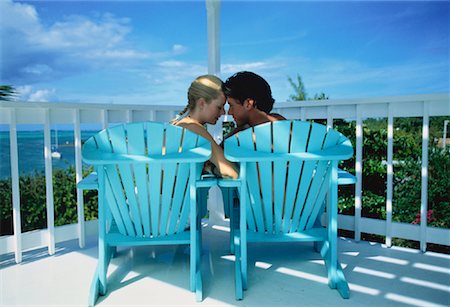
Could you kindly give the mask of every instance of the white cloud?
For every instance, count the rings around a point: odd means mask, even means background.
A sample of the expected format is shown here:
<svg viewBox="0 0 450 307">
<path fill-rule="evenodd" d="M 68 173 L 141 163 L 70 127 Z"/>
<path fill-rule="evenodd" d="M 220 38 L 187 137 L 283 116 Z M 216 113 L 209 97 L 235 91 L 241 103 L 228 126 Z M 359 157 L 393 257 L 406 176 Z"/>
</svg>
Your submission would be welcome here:
<svg viewBox="0 0 450 307">
<path fill-rule="evenodd" d="M 176 44 L 172 46 L 172 50 L 175 54 L 179 54 L 183 53 L 187 51 L 187 48 L 185 46 L 178 44 Z"/>
<path fill-rule="evenodd" d="M 30 95 L 28 99 L 28 101 L 35 102 L 47 102 L 53 99 L 51 99 L 55 94 L 55 89 L 48 90 L 46 89 L 44 90 L 38 90 Z"/>
<path fill-rule="evenodd" d="M 39 89 L 37 90 L 33 89 L 33 87 L 29 85 L 24 85 L 26 86 L 19 86 L 17 89 L 17 100 L 22 101 L 39 102 L 43 102 L 54 101 L 56 98 L 56 90 L 54 89 Z"/>
<path fill-rule="evenodd" d="M 3 81 L 13 84 L 28 84 L 37 82 L 50 81 L 64 77 L 106 68 L 115 67 L 126 68 L 139 65 L 141 60 L 154 60 L 166 58 L 186 52 L 187 48 L 180 44 L 173 44 L 170 50 L 154 52 L 136 49 L 128 37 L 132 30 L 129 18 L 118 18 L 109 13 L 105 13 L 100 16 L 92 17 L 76 15 L 64 16 L 49 25 L 44 24 L 40 19 L 38 13 L 32 4 L 24 4 L 13 2 L 9 0 L 0 0 L 0 34 L 2 38 L 1 59 L 2 57 L 1 76 Z"/>
<path fill-rule="evenodd" d="M 223 73 L 230 73 L 232 74 L 239 71 L 245 71 L 260 70 L 269 68 L 274 66 L 274 64 L 269 64 L 269 62 L 265 62 L 259 61 L 261 62 L 255 62 L 236 64 L 225 64 L 221 65 L 221 69 Z"/>
</svg>

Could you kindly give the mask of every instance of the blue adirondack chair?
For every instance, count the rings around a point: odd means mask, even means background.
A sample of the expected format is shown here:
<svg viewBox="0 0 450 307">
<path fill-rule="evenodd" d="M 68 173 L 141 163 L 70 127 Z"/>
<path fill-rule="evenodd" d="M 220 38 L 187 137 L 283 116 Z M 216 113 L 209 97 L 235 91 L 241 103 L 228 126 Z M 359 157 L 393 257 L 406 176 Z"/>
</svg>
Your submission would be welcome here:
<svg viewBox="0 0 450 307">
<path fill-rule="evenodd" d="M 320 252 L 326 264 L 330 288 L 337 288 L 343 298 L 349 298 L 349 288 L 337 257 L 337 203 L 338 161 L 350 158 L 353 154 L 353 149 L 350 141 L 340 133 L 320 124 L 294 120 L 288 120 L 263 124 L 238 133 L 225 141 L 225 155 L 227 159 L 240 163 L 240 176 L 237 182 L 223 180 L 218 183 L 226 187 L 238 186 L 240 205 L 234 225 L 234 239 L 236 259 L 236 299 L 243 299 L 243 290 L 247 289 L 247 242 L 298 242 L 311 241 L 320 244 Z M 328 225 L 325 229 L 317 220 L 327 203 L 327 194 L 328 198 L 327 214 L 328 218 Z M 352 180 L 343 178 L 343 183 L 352 183 Z"/>
<path fill-rule="evenodd" d="M 84 162 L 95 166 L 98 183 L 93 183 L 88 176 L 86 181 L 79 184 L 80 188 L 97 188 L 99 193 L 98 221 L 99 225 L 99 245 L 98 266 L 90 289 L 89 305 L 93 307 L 99 295 L 104 295 L 107 291 L 107 268 L 116 246 L 190 244 L 190 290 L 196 292 L 197 301 L 202 301 L 202 282 L 200 268 L 201 234 L 200 219 L 196 196 L 197 188 L 202 184 L 199 180 L 203 162 L 209 159 L 211 153 L 209 141 L 185 129 L 168 124 L 151 122 L 121 125 L 106 129 L 93 136 L 84 144 L 82 154 Z"/>
</svg>

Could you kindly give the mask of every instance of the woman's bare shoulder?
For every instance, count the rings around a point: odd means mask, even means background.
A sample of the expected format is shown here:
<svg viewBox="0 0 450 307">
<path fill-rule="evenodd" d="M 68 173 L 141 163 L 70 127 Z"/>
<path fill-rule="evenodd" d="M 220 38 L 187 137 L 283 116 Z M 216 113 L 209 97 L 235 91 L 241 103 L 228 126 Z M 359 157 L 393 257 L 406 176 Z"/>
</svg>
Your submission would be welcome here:
<svg viewBox="0 0 450 307">
<path fill-rule="evenodd" d="M 177 122 L 176 125 L 187 129 L 211 141 L 213 139 L 209 132 L 201 125 L 197 122 L 189 119 L 190 118 L 183 118 L 183 119 Z"/>
</svg>

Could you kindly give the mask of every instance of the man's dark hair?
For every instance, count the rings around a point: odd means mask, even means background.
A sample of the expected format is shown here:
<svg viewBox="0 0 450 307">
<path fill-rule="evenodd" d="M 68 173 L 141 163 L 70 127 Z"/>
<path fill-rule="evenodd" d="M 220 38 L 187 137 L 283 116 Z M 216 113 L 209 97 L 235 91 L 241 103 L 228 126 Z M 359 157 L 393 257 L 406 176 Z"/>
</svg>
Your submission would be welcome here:
<svg viewBox="0 0 450 307">
<path fill-rule="evenodd" d="M 228 78 L 224 84 L 224 92 L 226 96 L 236 99 L 242 104 L 245 100 L 249 98 L 254 100 L 258 109 L 269 114 L 273 107 L 274 102 L 271 91 L 270 86 L 264 78 L 252 72 L 244 71 L 243 72 L 239 72 Z"/>
</svg>

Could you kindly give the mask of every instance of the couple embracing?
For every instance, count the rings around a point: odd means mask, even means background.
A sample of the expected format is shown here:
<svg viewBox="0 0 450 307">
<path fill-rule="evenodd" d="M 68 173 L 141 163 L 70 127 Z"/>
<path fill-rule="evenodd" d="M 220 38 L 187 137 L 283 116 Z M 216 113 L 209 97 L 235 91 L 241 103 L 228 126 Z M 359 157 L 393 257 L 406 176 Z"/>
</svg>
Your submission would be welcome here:
<svg viewBox="0 0 450 307">
<path fill-rule="evenodd" d="M 213 138 L 205 128 L 203 124 L 216 124 L 219 117 L 225 114 L 224 106 L 227 101 L 229 105 L 228 115 L 232 115 L 237 126 L 225 138 L 247 128 L 255 126 L 263 123 L 286 119 L 278 114 L 271 114 L 271 112 L 274 102 L 269 84 L 260 76 L 252 72 L 243 71 L 235 74 L 229 78 L 224 82 L 214 75 L 206 75 L 196 78 L 191 84 L 188 91 L 188 104 L 176 120 L 172 121 L 173 125 L 178 125 L 188 129 L 202 136 L 211 142 L 212 154 L 210 160 L 215 174 L 222 177 L 234 178 L 238 178 L 238 169 L 236 165 L 225 158 L 223 148 L 215 142 Z"/>
</svg>

